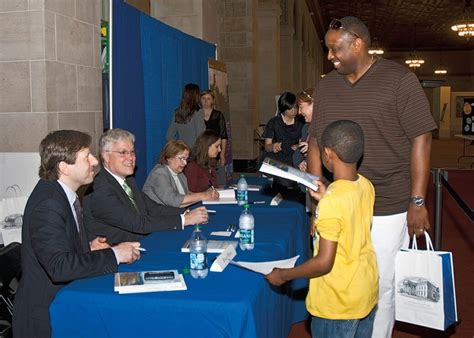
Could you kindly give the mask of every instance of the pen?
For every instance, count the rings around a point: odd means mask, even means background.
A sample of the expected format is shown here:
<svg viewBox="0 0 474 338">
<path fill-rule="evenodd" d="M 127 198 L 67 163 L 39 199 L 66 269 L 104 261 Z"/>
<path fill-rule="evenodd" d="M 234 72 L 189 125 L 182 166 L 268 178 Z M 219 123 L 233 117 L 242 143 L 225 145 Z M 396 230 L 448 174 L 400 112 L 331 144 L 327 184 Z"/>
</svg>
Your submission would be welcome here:
<svg viewBox="0 0 474 338">
<path fill-rule="evenodd" d="M 265 201 L 254 201 L 252 202 L 248 202 L 251 204 L 265 204 Z"/>
<path fill-rule="evenodd" d="M 146 248 L 138 247 L 138 250 L 144 252 L 148 251 L 145 249 Z"/>
<path fill-rule="evenodd" d="M 213 190 L 215 190 L 215 188 L 210 180 L 209 181 L 209 188 Z"/>
<path fill-rule="evenodd" d="M 214 214 L 216 213 L 216 210 L 208 209 L 206 209 L 207 213 Z"/>
</svg>

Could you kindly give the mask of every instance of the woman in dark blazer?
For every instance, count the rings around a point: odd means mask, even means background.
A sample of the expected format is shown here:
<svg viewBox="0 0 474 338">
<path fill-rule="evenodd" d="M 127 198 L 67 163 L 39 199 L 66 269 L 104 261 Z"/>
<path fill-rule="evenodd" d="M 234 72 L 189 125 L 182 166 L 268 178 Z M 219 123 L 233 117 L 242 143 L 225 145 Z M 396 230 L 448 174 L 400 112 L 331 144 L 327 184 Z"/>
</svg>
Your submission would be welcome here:
<svg viewBox="0 0 474 338">
<path fill-rule="evenodd" d="M 143 192 L 150 198 L 160 204 L 177 207 L 186 207 L 197 202 L 205 200 L 217 200 L 219 196 L 218 192 L 209 188 L 202 192 L 193 192 L 189 190 L 187 179 L 183 171 L 188 162 L 190 149 L 183 141 L 170 141 L 166 144 L 161 153 L 159 158 L 159 162 L 152 170 L 148 176 L 143 188 Z"/>
<path fill-rule="evenodd" d="M 215 100 L 214 93 L 210 90 L 203 90 L 200 95 L 200 101 L 203 113 L 205 125 L 207 130 L 212 130 L 218 134 L 221 140 L 221 152 L 219 156 L 219 161 L 221 166 L 225 166 L 225 161 L 227 141 L 228 140 L 227 129 L 226 123 L 224 115 L 221 111 L 215 109 Z"/>
</svg>

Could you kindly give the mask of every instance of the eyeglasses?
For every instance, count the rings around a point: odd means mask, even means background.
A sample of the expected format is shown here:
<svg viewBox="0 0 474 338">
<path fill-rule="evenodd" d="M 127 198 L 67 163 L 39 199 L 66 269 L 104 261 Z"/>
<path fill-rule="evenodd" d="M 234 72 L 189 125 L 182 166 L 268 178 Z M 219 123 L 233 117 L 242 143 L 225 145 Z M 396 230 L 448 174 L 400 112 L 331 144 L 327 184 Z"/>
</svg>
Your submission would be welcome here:
<svg viewBox="0 0 474 338">
<path fill-rule="evenodd" d="M 186 164 L 189 160 L 189 158 L 181 156 L 177 156 L 177 160 L 178 159 L 183 162 L 186 162 Z"/>
<path fill-rule="evenodd" d="M 329 29 L 337 30 L 341 29 L 346 31 L 351 34 L 357 38 L 360 38 L 360 36 L 356 33 L 344 27 L 343 23 L 338 19 L 332 19 L 329 25 Z"/>
<path fill-rule="evenodd" d="M 135 150 L 128 151 L 126 150 L 118 151 L 110 150 L 105 151 L 107 152 L 111 152 L 119 154 L 120 157 L 129 157 L 127 156 L 135 157 L 136 155 L 136 154 Z"/>
</svg>

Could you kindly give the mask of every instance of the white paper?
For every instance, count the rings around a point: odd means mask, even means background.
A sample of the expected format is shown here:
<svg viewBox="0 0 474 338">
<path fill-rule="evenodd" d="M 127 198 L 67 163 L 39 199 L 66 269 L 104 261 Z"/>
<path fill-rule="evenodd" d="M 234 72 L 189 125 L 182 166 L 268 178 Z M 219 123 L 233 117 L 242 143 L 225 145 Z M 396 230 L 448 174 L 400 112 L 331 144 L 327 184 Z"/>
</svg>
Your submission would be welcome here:
<svg viewBox="0 0 474 338">
<path fill-rule="evenodd" d="M 284 260 L 264 262 L 254 262 L 230 261 L 231 264 L 236 265 L 249 270 L 266 275 L 270 273 L 274 268 L 290 268 L 294 267 L 296 262 L 300 255 Z"/>
<path fill-rule="evenodd" d="M 235 197 L 235 193 L 233 189 L 225 189 L 223 190 L 217 190 L 219 194 L 219 200 L 215 201 L 212 200 L 208 201 L 202 201 L 203 205 L 222 204 L 237 204 L 237 201 Z"/>
<path fill-rule="evenodd" d="M 237 254 L 234 247 L 232 246 L 228 246 L 216 259 L 212 265 L 210 269 L 210 271 L 215 272 L 222 272 L 236 255 Z"/>
<path fill-rule="evenodd" d="M 281 194 L 279 192 L 271 201 L 270 205 L 273 206 L 278 206 L 283 199 Z"/>
<path fill-rule="evenodd" d="M 211 235 L 217 236 L 230 237 L 232 233 L 233 232 L 227 231 L 213 231 L 215 232 L 211 232 Z"/>
<path fill-rule="evenodd" d="M 22 228 L 20 227 L 15 227 L 13 228 L 6 228 L 0 229 L 0 244 L 3 243 L 4 247 L 13 242 L 16 242 L 21 243 L 22 241 Z"/>
</svg>

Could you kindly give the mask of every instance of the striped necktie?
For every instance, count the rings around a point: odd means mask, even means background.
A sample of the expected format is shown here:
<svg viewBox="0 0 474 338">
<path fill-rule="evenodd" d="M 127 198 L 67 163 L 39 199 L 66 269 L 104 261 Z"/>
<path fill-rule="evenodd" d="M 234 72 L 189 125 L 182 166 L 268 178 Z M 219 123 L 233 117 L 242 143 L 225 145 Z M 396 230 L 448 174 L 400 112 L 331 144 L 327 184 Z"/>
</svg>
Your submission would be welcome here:
<svg viewBox="0 0 474 338">
<path fill-rule="evenodd" d="M 122 185 L 123 188 L 131 202 L 136 210 L 139 211 L 138 207 L 135 200 L 132 190 L 125 180 L 124 183 Z"/>
<path fill-rule="evenodd" d="M 77 220 L 77 229 L 79 234 L 81 246 L 83 250 L 83 252 L 89 252 L 90 248 L 86 233 L 85 232 L 84 224 L 83 219 L 83 215 L 82 208 L 80 204 L 79 198 L 76 198 L 76 199 L 73 204 L 74 210 L 76 214 Z"/>
</svg>

